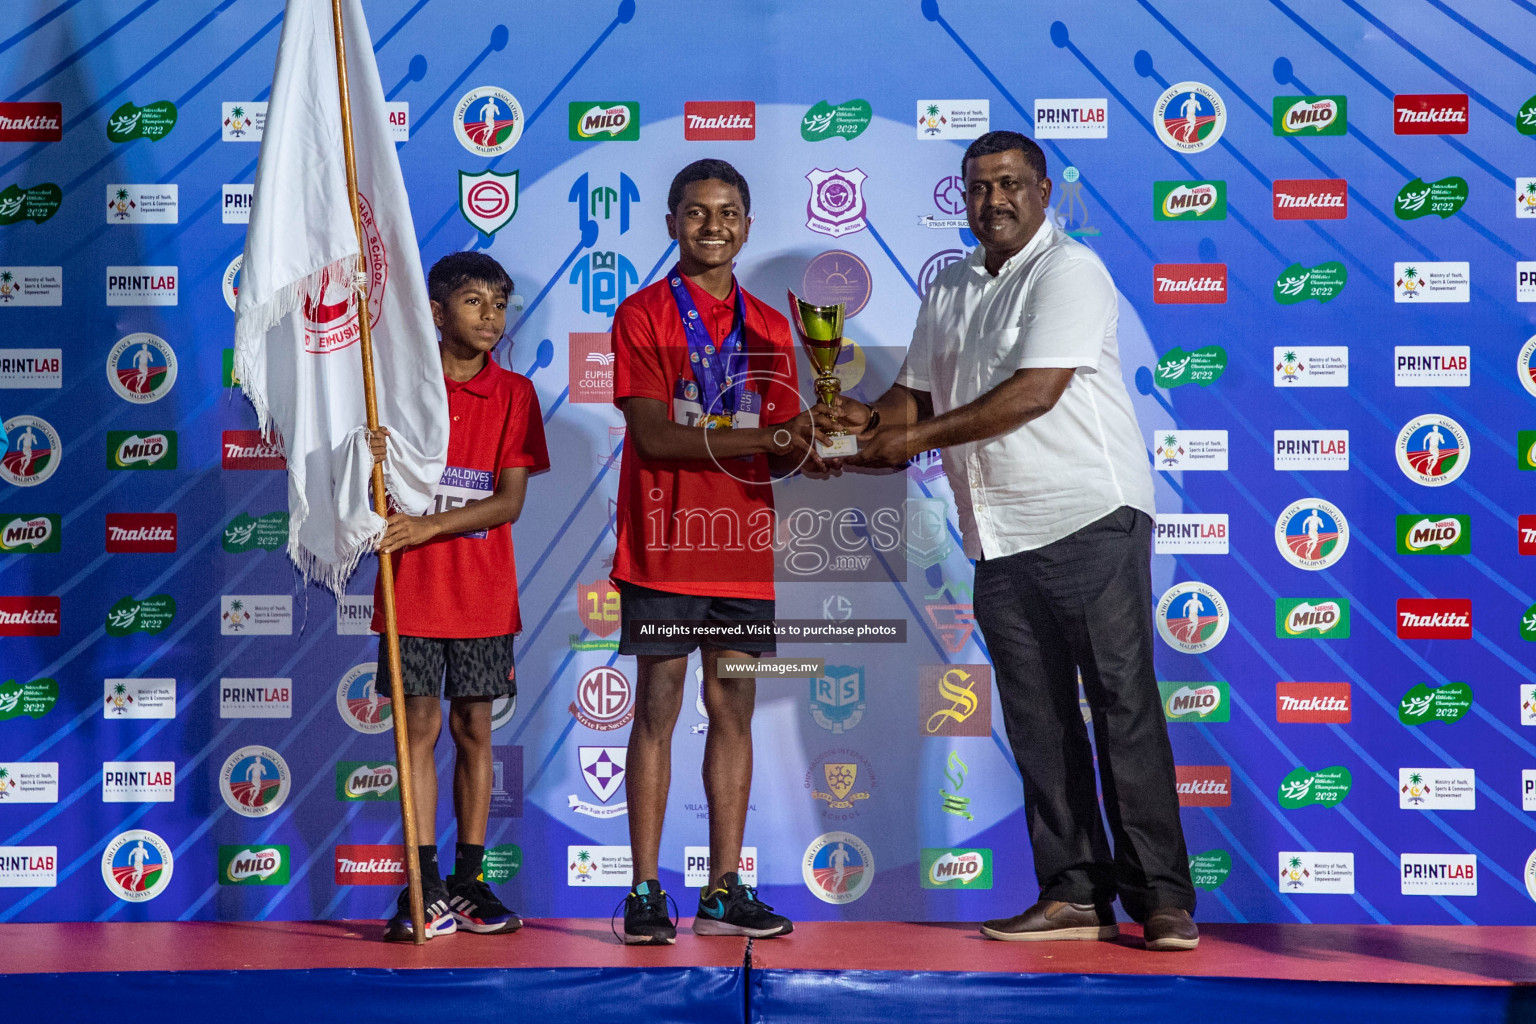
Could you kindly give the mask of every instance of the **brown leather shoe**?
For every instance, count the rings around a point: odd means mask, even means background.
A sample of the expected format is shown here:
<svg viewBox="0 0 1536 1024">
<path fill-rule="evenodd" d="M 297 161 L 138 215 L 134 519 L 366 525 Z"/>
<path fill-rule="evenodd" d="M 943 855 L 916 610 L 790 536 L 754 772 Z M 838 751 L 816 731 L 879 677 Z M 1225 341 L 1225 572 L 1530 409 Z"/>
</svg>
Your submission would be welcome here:
<svg viewBox="0 0 1536 1024">
<path fill-rule="evenodd" d="M 1153 951 L 1179 951 L 1196 949 L 1199 942 L 1199 932 L 1188 911 L 1177 908 L 1160 908 L 1151 913 L 1144 924 L 1144 934 L 1146 949 Z"/>
<path fill-rule="evenodd" d="M 1110 908 L 1050 900 L 1041 900 L 1013 918 L 989 920 L 981 925 L 980 932 L 990 938 L 1005 941 L 1108 940 L 1119 935 L 1113 912 Z"/>
</svg>

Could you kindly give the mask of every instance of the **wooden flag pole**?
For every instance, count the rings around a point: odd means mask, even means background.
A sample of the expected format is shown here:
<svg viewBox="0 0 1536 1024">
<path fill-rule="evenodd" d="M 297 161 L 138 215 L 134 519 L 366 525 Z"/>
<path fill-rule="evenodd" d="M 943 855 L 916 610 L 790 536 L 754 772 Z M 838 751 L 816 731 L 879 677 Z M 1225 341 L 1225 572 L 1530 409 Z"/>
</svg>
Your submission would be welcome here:
<svg viewBox="0 0 1536 1024">
<path fill-rule="evenodd" d="M 418 833 L 403 686 L 392 557 L 381 554 L 378 568 L 384 607 L 385 633 L 394 737 L 399 774 L 405 868 L 407 875 L 414 944 L 425 944 L 425 912 L 420 866 L 417 855 Z M 367 426 L 371 432 L 379 429 L 366 278 L 366 244 L 362 229 L 350 106 L 341 1 L 332 0 L 332 8 L 347 185 L 352 218 L 359 243 L 358 269 L 359 277 L 358 291 L 360 339 Z M 372 466 L 371 480 L 374 509 L 382 516 L 388 511 L 382 464 Z"/>
</svg>

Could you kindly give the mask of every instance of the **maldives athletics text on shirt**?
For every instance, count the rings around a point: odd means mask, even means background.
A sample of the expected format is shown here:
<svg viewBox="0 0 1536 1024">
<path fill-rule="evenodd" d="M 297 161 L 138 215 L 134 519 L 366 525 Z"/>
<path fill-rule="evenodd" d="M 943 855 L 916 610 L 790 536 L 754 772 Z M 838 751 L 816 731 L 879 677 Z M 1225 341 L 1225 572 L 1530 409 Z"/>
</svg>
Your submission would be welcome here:
<svg viewBox="0 0 1536 1024">
<path fill-rule="evenodd" d="M 425 544 L 394 554 L 398 631 L 403 635 L 440 638 L 483 638 L 516 633 L 521 629 L 511 525 L 504 523 L 486 531 L 440 536 Z M 502 469 L 525 467 L 533 474 L 550 468 L 538 397 L 530 381 L 488 360 L 484 369 L 468 382 L 446 381 L 450 421 L 447 463 L 437 494 L 434 513 L 450 510 L 493 494 Z M 372 630 L 384 632 L 382 594 L 376 581 Z"/>
<path fill-rule="evenodd" d="M 611 577 L 662 591 L 697 595 L 773 599 L 774 553 L 771 542 L 776 524 L 767 455 L 722 460 L 646 461 L 627 443 L 622 460 L 617 508 L 617 544 Z M 614 404 L 632 396 L 664 402 L 675 422 L 697 392 L 686 335 L 666 277 L 629 297 L 616 311 L 613 328 L 615 360 Z M 738 412 L 755 408 L 759 427 L 793 419 L 801 410 L 794 350 L 786 317 L 742 289 L 747 385 L 758 397 L 740 402 Z M 730 333 L 736 305 L 736 292 L 719 301 L 683 277 L 702 321 L 717 344 Z"/>
</svg>

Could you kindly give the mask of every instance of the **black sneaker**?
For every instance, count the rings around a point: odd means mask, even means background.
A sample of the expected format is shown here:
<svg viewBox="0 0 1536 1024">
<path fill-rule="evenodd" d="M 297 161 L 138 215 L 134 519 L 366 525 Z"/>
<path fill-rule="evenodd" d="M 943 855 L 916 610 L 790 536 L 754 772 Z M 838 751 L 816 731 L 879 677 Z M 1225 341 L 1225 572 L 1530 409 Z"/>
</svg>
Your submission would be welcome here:
<svg viewBox="0 0 1536 1024">
<path fill-rule="evenodd" d="M 522 921 L 518 915 L 503 904 L 481 878 L 458 881 L 453 874 L 447 879 L 448 905 L 459 928 L 478 934 L 510 933 L 522 927 Z"/>
<path fill-rule="evenodd" d="M 624 899 L 624 927 L 621 939 L 627 945 L 653 945 L 674 944 L 676 937 L 675 920 L 669 915 L 667 907 L 667 896 L 655 879 L 637 884 Z"/>
<path fill-rule="evenodd" d="M 428 939 L 457 931 L 457 923 L 448 903 L 449 898 L 446 888 L 439 886 L 425 888 L 423 894 L 424 905 L 425 931 Z M 414 937 L 409 905 L 409 887 L 400 892 L 397 902 L 397 913 L 388 921 L 384 937 L 385 941 L 410 942 Z"/>
<path fill-rule="evenodd" d="M 702 887 L 693 932 L 697 935 L 728 936 L 746 936 L 754 938 L 766 938 L 789 934 L 793 929 L 793 923 L 786 917 L 772 912 L 772 907 L 758 899 L 755 887 L 741 884 L 735 872 L 724 875 L 720 888 Z"/>
</svg>

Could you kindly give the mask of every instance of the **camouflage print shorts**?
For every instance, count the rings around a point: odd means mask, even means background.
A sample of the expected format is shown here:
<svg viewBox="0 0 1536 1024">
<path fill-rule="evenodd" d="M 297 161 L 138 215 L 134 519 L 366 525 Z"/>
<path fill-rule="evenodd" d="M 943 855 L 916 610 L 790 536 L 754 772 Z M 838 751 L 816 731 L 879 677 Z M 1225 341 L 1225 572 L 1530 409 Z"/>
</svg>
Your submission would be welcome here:
<svg viewBox="0 0 1536 1024">
<path fill-rule="evenodd" d="M 460 698 L 492 698 L 513 696 L 516 692 L 512 634 L 485 638 L 439 638 L 400 636 L 400 645 L 404 692 L 409 696 Z M 388 682 L 387 653 L 381 636 L 379 661 L 381 681 Z"/>
</svg>

